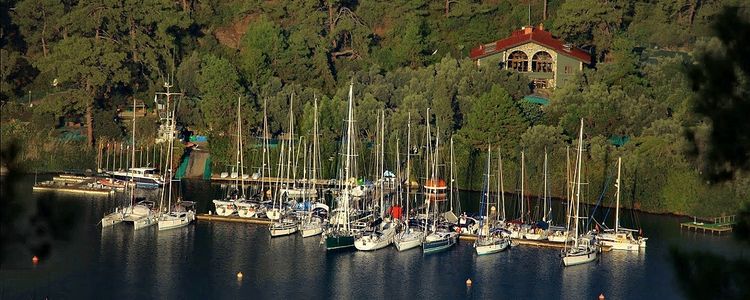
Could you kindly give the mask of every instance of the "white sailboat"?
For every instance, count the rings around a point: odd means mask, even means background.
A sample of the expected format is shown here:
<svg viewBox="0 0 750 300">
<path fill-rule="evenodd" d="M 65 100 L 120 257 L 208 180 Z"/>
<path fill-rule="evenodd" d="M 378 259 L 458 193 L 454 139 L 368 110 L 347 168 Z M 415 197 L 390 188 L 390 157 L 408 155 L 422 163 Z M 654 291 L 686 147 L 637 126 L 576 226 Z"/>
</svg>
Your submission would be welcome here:
<svg viewBox="0 0 750 300">
<path fill-rule="evenodd" d="M 497 253 L 507 249 L 510 245 L 510 238 L 504 235 L 505 231 L 502 229 L 492 230 L 491 225 L 489 212 L 490 208 L 489 204 L 490 200 L 490 173 L 491 151 L 491 146 L 488 146 L 488 151 L 485 187 L 482 197 L 484 201 L 484 209 L 485 215 L 480 224 L 480 229 L 477 239 L 474 244 L 474 247 L 478 255 L 483 255 Z M 482 201 L 480 199 L 480 205 L 482 205 Z"/>
<path fill-rule="evenodd" d="M 411 186 L 410 182 L 411 178 L 411 131 L 410 114 L 408 115 L 407 132 L 407 153 L 406 178 L 407 183 L 406 204 L 406 212 L 404 222 L 404 229 L 394 237 L 394 243 L 398 251 L 403 251 L 421 246 L 424 236 L 424 231 L 418 226 L 414 227 L 410 226 L 410 206 Z"/>
<path fill-rule="evenodd" d="M 353 84 L 353 81 L 350 85 L 348 105 L 348 111 L 346 123 L 346 131 L 342 145 L 345 149 L 343 152 L 345 159 L 343 166 L 343 171 L 339 173 L 342 177 L 339 181 L 341 185 L 340 195 L 335 200 L 335 207 L 330 218 L 330 226 L 324 234 L 323 240 L 325 241 L 326 250 L 332 250 L 348 248 L 354 246 L 354 233 L 351 227 L 350 203 L 352 190 L 352 186 L 356 183 L 356 175 L 353 174 L 353 160 L 356 156 L 355 152 L 354 137 L 355 133 L 354 128 Z"/>
<path fill-rule="evenodd" d="M 382 176 L 379 180 L 380 210 L 380 216 L 371 226 L 373 231 L 367 231 L 362 234 L 362 236 L 356 239 L 354 245 L 356 249 L 364 251 L 370 251 L 385 248 L 391 244 L 396 233 L 396 226 L 390 219 L 385 216 L 385 212 L 384 193 L 385 193 L 384 186 L 384 155 L 385 115 L 383 110 L 380 124 L 381 126 L 379 147 L 380 145 L 379 174 Z"/>
<path fill-rule="evenodd" d="M 529 240 L 547 240 L 549 220 L 548 219 L 549 211 L 548 207 L 547 182 L 547 166 L 548 158 L 546 148 L 545 150 L 544 163 L 543 168 L 544 180 L 543 197 L 542 201 L 543 203 L 542 218 L 541 222 L 537 222 L 537 224 L 531 228 L 528 232 L 525 233 L 525 238 Z M 541 224 L 548 227 L 544 228 L 540 227 Z"/>
<path fill-rule="evenodd" d="M 597 257 L 598 248 L 595 242 L 588 236 L 579 235 L 580 231 L 579 229 L 580 219 L 586 219 L 586 217 L 580 217 L 581 179 L 582 175 L 581 168 L 583 157 L 582 158 L 583 138 L 583 119 L 581 119 L 578 143 L 578 152 L 576 162 L 577 166 L 574 178 L 576 183 L 575 190 L 575 203 L 573 211 L 568 220 L 568 230 L 573 229 L 574 238 L 572 242 L 566 242 L 565 247 L 562 253 L 562 261 L 564 266 L 570 266 L 593 262 Z"/>
<path fill-rule="evenodd" d="M 566 213 L 565 215 L 568 219 L 572 211 L 573 197 L 571 186 L 572 188 L 573 182 L 571 179 L 570 154 L 569 147 L 566 147 L 566 198 L 568 199 L 566 207 Z M 568 228 L 560 226 L 550 226 L 549 232 L 547 238 L 551 242 L 561 243 L 570 242 L 573 240 L 573 236 L 568 229 Z"/>
<path fill-rule="evenodd" d="M 243 154 L 242 147 L 241 104 L 241 97 L 238 97 L 237 108 L 237 136 L 235 145 L 236 149 L 236 160 L 234 169 L 236 170 L 237 174 L 233 173 L 231 178 L 235 178 L 234 185 L 227 188 L 227 195 L 222 199 L 215 199 L 212 201 L 215 207 L 216 214 L 222 216 L 229 216 L 239 212 L 237 204 L 245 200 L 246 199 L 244 181 L 245 180 Z M 247 210 L 243 210 L 243 215 L 248 216 Z"/>
<path fill-rule="evenodd" d="M 426 214 L 430 216 L 430 207 L 432 207 L 432 224 L 429 230 L 422 243 L 423 253 L 427 254 L 446 250 L 454 245 L 458 239 L 458 233 L 442 226 L 437 222 L 440 218 L 438 203 L 445 200 L 445 195 L 441 193 L 446 189 L 444 180 L 438 179 L 439 135 L 436 138 L 434 156 L 430 157 L 431 147 L 431 143 L 430 126 L 428 121 L 427 130 L 427 154 L 429 163 L 427 167 L 429 171 L 429 165 L 433 166 L 431 171 L 426 178 L 430 178 L 425 185 L 427 208 Z M 452 201 L 453 190 L 452 189 L 453 178 L 451 178 L 451 188 L 449 192 Z M 429 217 L 425 222 L 429 224 Z M 453 167 L 453 163 L 451 159 L 451 168 Z M 427 115 L 429 120 L 429 108 Z"/>
<path fill-rule="evenodd" d="M 635 238 L 634 233 L 639 231 L 637 230 L 629 229 L 621 227 L 619 218 L 620 196 L 621 174 L 621 156 L 618 160 L 618 176 L 615 184 L 617 189 L 616 192 L 616 204 L 615 225 L 615 229 L 607 229 L 597 235 L 597 240 L 604 246 L 610 247 L 614 250 L 636 251 L 645 250 L 647 238 L 642 237 L 640 236 Z"/>
<path fill-rule="evenodd" d="M 293 233 L 297 232 L 299 227 L 296 221 L 288 216 L 286 209 L 284 209 L 282 201 L 284 197 L 284 190 L 279 182 L 277 186 L 277 191 L 275 194 L 275 199 L 273 208 L 269 215 L 269 218 L 275 221 L 270 227 L 269 229 L 271 237 L 275 237 L 293 234 Z M 292 172 L 296 173 L 292 168 L 295 141 L 294 140 L 294 125 L 293 102 L 293 93 L 290 99 L 289 118 L 289 131 L 288 140 L 289 140 L 286 157 L 286 173 L 280 177 L 290 179 Z M 283 154 L 285 150 L 283 146 L 281 153 Z M 280 163 L 284 161 L 282 156 Z M 296 185 L 296 179 L 293 184 Z M 296 187 L 291 188 L 296 190 Z M 282 166 L 280 170 L 284 169 Z"/>
<path fill-rule="evenodd" d="M 158 219 L 157 226 L 159 231 L 184 227 L 191 223 L 195 220 L 195 211 L 193 202 L 183 202 L 177 203 L 176 207 L 172 208 L 172 182 L 175 180 L 171 180 L 163 187 L 160 207 L 163 207 L 164 198 L 166 195 L 168 204 L 167 206 L 168 210 L 160 215 Z M 168 143 L 167 160 L 167 178 L 173 178 L 172 174 L 173 166 L 172 164 L 174 155 L 174 136 L 170 134 Z M 174 131 L 176 121 L 174 117 L 171 120 L 170 128 Z"/>
<path fill-rule="evenodd" d="M 135 197 L 135 180 L 131 178 L 131 207 L 126 208 L 123 222 L 133 223 L 134 230 L 138 230 L 149 227 L 157 223 L 159 212 L 155 210 L 154 203 L 150 201 L 142 201 L 134 205 Z M 134 145 L 131 155 L 131 169 L 135 167 L 135 147 Z M 135 145 L 135 135 L 136 125 L 134 115 L 133 126 L 132 144 Z M 169 90 L 170 85 L 166 85 L 168 97 L 172 95 Z M 134 111 L 135 109 L 135 98 L 134 100 Z M 135 174 L 132 171 L 131 174 Z"/>
</svg>

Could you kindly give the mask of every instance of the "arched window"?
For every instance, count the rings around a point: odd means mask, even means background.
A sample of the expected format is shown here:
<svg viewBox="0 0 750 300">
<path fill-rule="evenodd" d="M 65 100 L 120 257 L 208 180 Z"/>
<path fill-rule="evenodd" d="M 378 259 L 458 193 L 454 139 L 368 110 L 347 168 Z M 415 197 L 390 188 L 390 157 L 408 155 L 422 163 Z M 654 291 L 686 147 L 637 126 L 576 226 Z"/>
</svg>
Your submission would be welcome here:
<svg viewBox="0 0 750 300">
<path fill-rule="evenodd" d="M 536 52 L 532 58 L 532 68 L 533 72 L 552 72 L 552 67 L 553 61 L 552 56 L 548 53 L 544 51 Z"/>
<path fill-rule="evenodd" d="M 528 72 L 528 56 L 524 52 L 520 51 L 514 51 L 509 55 L 508 60 L 507 68 L 513 70 L 521 72 Z"/>
</svg>

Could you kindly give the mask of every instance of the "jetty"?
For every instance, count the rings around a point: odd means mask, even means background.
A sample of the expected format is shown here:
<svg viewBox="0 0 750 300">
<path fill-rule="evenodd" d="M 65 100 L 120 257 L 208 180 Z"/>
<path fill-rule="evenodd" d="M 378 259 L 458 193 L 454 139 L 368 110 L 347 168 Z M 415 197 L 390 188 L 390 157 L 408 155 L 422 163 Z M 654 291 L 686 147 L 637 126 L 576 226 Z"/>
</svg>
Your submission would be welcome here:
<svg viewBox="0 0 750 300">
<path fill-rule="evenodd" d="M 55 176 L 52 180 L 36 183 L 31 190 L 35 191 L 48 192 L 56 192 L 103 196 L 107 196 L 114 193 L 115 189 L 96 183 L 97 177 L 92 177 L 72 175 L 62 174 L 64 175 Z"/>
<path fill-rule="evenodd" d="M 257 218 L 244 218 L 237 216 L 222 216 L 210 214 L 197 214 L 195 219 L 199 221 L 218 222 L 223 222 L 246 223 L 260 225 L 269 225 L 273 223 L 273 221 L 269 219 Z"/>
<path fill-rule="evenodd" d="M 730 216 L 725 216 L 713 218 L 711 221 L 707 220 L 700 220 L 695 219 L 691 222 L 686 222 L 680 223 L 680 230 L 685 229 L 691 231 L 722 235 L 720 234 L 731 233 L 733 229 L 733 226 L 736 222 L 735 214 Z"/>
</svg>

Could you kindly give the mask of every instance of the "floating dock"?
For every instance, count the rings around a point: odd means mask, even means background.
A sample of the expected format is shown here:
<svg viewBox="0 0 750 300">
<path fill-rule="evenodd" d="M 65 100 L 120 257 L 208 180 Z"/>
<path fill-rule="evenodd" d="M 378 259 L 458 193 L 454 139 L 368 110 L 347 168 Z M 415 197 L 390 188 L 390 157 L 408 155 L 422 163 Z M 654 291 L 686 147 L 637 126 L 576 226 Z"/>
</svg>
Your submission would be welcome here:
<svg viewBox="0 0 750 300">
<path fill-rule="evenodd" d="M 700 221 L 696 220 L 689 222 L 680 223 L 680 229 L 684 229 L 697 232 L 715 234 L 719 234 L 732 233 L 734 223 L 736 222 L 734 215 L 729 216 L 725 216 L 721 217 L 713 218 L 713 224 L 708 221 Z"/>
<path fill-rule="evenodd" d="M 33 186 L 33 191 L 54 192 L 70 193 L 90 195 L 107 196 L 113 194 L 115 190 L 109 187 L 104 187 L 96 184 L 97 177 L 88 177 L 69 175 L 61 175 L 55 177 L 51 180 L 38 183 Z"/>
<path fill-rule="evenodd" d="M 198 214 L 195 218 L 199 221 L 207 221 L 226 222 L 245 223 L 261 225 L 269 225 L 273 223 L 273 221 L 269 219 L 253 218 L 244 218 L 237 216 L 222 216 L 210 214 Z"/>
</svg>

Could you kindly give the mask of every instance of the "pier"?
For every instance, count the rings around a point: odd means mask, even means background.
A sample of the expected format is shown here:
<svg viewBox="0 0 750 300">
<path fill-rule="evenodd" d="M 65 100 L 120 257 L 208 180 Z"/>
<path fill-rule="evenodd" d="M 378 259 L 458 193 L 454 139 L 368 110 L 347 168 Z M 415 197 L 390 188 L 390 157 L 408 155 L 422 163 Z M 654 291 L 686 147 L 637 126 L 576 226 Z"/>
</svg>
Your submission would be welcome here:
<svg viewBox="0 0 750 300">
<path fill-rule="evenodd" d="M 198 214 L 195 219 L 199 221 L 218 222 L 227 222 L 242 223 L 246 223 L 260 225 L 269 225 L 273 223 L 273 221 L 269 219 L 253 218 L 244 218 L 237 216 L 222 216 L 210 214 Z"/>
<path fill-rule="evenodd" d="M 63 174 L 55 177 L 51 180 L 38 183 L 34 185 L 32 189 L 33 191 L 69 193 L 89 195 L 106 196 L 114 193 L 116 189 L 102 186 L 96 183 L 97 177 L 91 177 L 68 175 Z"/>
<path fill-rule="evenodd" d="M 709 221 L 698 221 L 697 219 L 691 222 L 680 223 L 680 230 L 685 229 L 691 231 L 722 235 L 720 234 L 731 233 L 736 220 L 734 215 L 729 216 L 725 216 L 713 218 L 713 223 L 705 223 Z"/>
</svg>

